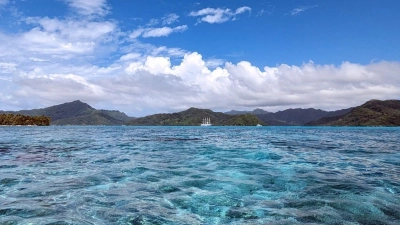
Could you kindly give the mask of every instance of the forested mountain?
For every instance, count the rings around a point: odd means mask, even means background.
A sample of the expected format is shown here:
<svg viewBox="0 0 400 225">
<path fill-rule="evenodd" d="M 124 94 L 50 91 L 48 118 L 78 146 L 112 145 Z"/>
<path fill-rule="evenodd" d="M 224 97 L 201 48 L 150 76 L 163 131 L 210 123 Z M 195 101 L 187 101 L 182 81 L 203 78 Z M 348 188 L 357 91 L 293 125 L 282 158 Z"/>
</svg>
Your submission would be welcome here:
<svg viewBox="0 0 400 225">
<path fill-rule="evenodd" d="M 144 126 L 148 125 L 165 126 L 199 126 L 202 122 L 202 118 L 210 118 L 212 124 L 216 126 L 254 126 L 258 124 L 264 124 L 256 116 L 251 114 L 237 115 L 229 115 L 224 113 L 218 112 L 214 112 L 208 109 L 203 109 L 191 108 L 181 112 L 176 113 L 164 114 L 157 114 L 144 117 L 140 118 L 133 119 L 127 122 L 127 125 L 139 125 Z"/>
<path fill-rule="evenodd" d="M 201 124 L 203 118 L 210 118 L 212 124 L 216 126 L 235 125 L 239 126 L 272 125 L 282 126 L 283 125 L 305 125 L 346 126 L 400 126 L 400 100 L 388 100 L 384 101 L 376 100 L 371 100 L 360 106 L 330 112 L 312 108 L 306 109 L 289 109 L 273 113 L 258 109 L 251 111 L 232 111 L 225 113 L 217 112 L 207 109 L 192 108 L 178 113 L 160 114 L 151 115 L 139 118 L 132 118 L 119 111 L 113 110 L 96 110 L 87 104 L 78 100 L 41 109 L 23 110 L 15 112 L 5 111 L 1 111 L 0 125 L 45 125 L 51 122 L 52 125 L 119 125 L 160 126 L 197 126 Z"/>
<path fill-rule="evenodd" d="M 338 126 L 400 126 L 400 100 L 388 100 L 384 101 L 378 100 L 370 100 L 362 105 L 358 106 L 353 109 L 348 113 L 344 115 L 333 117 L 326 117 L 316 121 L 310 123 L 307 125 L 315 125 Z"/>
<path fill-rule="evenodd" d="M 232 115 L 237 115 L 250 113 L 255 115 L 262 121 L 266 124 L 271 125 L 281 126 L 296 125 L 303 125 L 316 120 L 320 119 L 324 117 L 329 117 L 343 115 L 351 111 L 351 108 L 334 111 L 326 111 L 318 109 L 310 108 L 306 109 L 296 108 L 294 109 L 288 109 L 280 111 L 274 113 L 270 112 L 260 109 L 256 109 L 252 111 L 240 111 L 232 110 L 225 113 Z"/>
<path fill-rule="evenodd" d="M 104 110 L 97 110 L 93 108 L 89 105 L 78 100 L 71 102 L 40 109 L 27 110 L 23 110 L 15 112 L 7 112 L 5 113 L 19 114 L 29 116 L 36 116 L 43 115 L 51 118 L 51 124 L 54 125 L 122 125 L 131 118 L 125 114 L 118 111 Z"/>
</svg>

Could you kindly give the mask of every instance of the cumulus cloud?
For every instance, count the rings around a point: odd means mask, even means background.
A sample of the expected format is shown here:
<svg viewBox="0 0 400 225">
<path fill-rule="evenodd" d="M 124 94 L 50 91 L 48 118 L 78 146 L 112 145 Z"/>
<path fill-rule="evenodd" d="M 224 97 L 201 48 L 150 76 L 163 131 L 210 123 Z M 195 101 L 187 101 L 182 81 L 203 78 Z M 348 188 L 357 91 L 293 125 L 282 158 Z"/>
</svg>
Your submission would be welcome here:
<svg viewBox="0 0 400 225">
<path fill-rule="evenodd" d="M 80 14 L 85 16 L 89 16 L 94 15 L 103 16 L 107 15 L 110 11 L 110 7 L 107 4 L 106 0 L 66 0 L 70 7 L 74 9 Z"/>
<path fill-rule="evenodd" d="M 179 32 L 183 32 L 188 29 L 187 25 L 183 25 L 175 27 L 170 27 L 152 28 L 139 28 L 133 31 L 129 36 L 129 37 L 133 39 L 137 38 L 141 36 L 144 38 L 153 37 L 164 37 L 168 36 L 172 33 Z"/>
<path fill-rule="evenodd" d="M 339 65 L 320 65 L 310 62 L 298 66 L 282 64 L 274 67 L 267 67 L 260 68 L 247 61 L 242 61 L 238 63 L 224 62 L 220 61 L 211 66 L 210 60 L 205 60 L 200 53 L 186 53 L 178 64 L 173 64 L 170 56 L 145 55 L 132 52 L 123 56 L 111 66 L 102 68 L 93 66 L 64 68 L 57 72 L 58 65 L 45 64 L 39 68 L 24 68 L 12 63 L 0 63 L 3 75 L 7 72 L 15 75 L 11 82 L 16 86 L 7 92 L 2 92 L 3 96 L 12 96 L 12 100 L 26 101 L 33 98 L 45 102 L 60 103 L 77 99 L 91 103 L 102 101 L 113 105 L 117 108 L 132 115 L 142 115 L 131 106 L 134 105 L 141 109 L 146 108 L 152 112 L 161 112 L 182 110 L 192 106 L 217 110 L 226 110 L 238 108 L 252 109 L 259 107 L 269 110 L 285 109 L 291 107 L 312 107 L 333 110 L 358 105 L 370 99 L 387 99 L 400 97 L 400 63 L 382 61 L 364 65 L 345 62 Z M 101 75 L 91 77 L 86 74 L 96 74 Z M 168 51 L 160 49 L 159 53 Z M 141 112 L 147 115 L 149 111 Z"/>
<path fill-rule="evenodd" d="M 213 24 L 214 23 L 223 23 L 235 19 L 235 16 L 246 12 L 250 12 L 252 8 L 245 6 L 241 7 L 240 7 L 233 12 L 232 10 L 228 8 L 224 9 L 220 8 L 208 8 L 202 9 L 198 11 L 194 11 L 189 13 L 189 16 L 196 17 L 202 17 L 198 19 L 198 22 L 205 22 Z"/>
<path fill-rule="evenodd" d="M 312 5 L 314 6 L 303 6 L 295 8 L 289 13 L 293 16 L 294 16 L 298 15 L 309 9 L 311 9 L 317 7 L 317 5 Z"/>
</svg>

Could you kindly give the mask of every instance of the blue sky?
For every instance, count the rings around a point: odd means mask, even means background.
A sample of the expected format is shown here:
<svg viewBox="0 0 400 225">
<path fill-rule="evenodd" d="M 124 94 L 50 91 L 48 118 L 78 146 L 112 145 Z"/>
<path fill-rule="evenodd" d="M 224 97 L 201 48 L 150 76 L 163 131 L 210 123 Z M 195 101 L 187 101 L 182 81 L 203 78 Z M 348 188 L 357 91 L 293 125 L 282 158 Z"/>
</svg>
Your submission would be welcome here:
<svg viewBox="0 0 400 225">
<path fill-rule="evenodd" d="M 182 1 L 148 0 L 144 1 L 116 0 L 41 0 L 0 0 L 0 88 L 0 110 L 15 110 L 45 107 L 79 99 L 97 108 L 118 109 L 136 117 L 152 113 L 180 111 L 189 107 L 210 108 L 217 111 L 261 108 L 272 111 L 297 107 L 306 108 L 311 107 L 333 110 L 361 104 L 370 99 L 398 99 L 400 95 L 400 64 L 400 1 L 393 0 L 315 1 L 288 0 L 284 1 L 246 1 L 238 0 Z"/>
</svg>

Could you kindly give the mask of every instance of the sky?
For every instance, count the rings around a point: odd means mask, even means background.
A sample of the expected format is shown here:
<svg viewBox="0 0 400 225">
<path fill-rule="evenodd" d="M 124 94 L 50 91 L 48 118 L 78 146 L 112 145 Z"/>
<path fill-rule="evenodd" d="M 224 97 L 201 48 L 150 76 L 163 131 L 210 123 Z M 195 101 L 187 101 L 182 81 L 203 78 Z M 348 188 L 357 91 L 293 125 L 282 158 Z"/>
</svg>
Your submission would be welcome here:
<svg viewBox="0 0 400 225">
<path fill-rule="evenodd" d="M 207 108 L 217 111 L 264 109 L 273 112 L 290 108 L 317 108 L 325 110 L 335 110 L 359 105 L 371 99 L 400 99 L 400 0 L 282 0 L 260 1 L 228 0 L 59 0 L 0 0 L 0 110 L 16 110 L 42 108 L 77 100 L 85 102 L 98 109 L 120 110 L 131 116 L 143 116 L 151 114 L 182 111 L 190 107 Z"/>
</svg>

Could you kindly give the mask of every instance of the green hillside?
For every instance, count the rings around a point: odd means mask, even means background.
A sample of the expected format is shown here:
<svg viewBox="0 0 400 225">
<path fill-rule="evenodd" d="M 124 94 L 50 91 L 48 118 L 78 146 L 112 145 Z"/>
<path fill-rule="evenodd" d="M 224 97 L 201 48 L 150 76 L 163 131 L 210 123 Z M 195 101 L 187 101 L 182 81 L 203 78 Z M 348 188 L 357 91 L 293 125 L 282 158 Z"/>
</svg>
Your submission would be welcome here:
<svg viewBox="0 0 400 225">
<path fill-rule="evenodd" d="M 131 120 L 126 123 L 127 125 L 146 126 L 199 126 L 202 122 L 202 118 L 210 118 L 211 122 L 214 126 L 254 126 L 258 124 L 265 124 L 260 120 L 256 116 L 251 114 L 241 115 L 229 115 L 224 113 L 218 112 L 214 112 L 208 109 L 203 109 L 191 108 L 182 112 L 167 114 L 157 114 Z"/>
<path fill-rule="evenodd" d="M 27 116 L 38 116 L 43 115 L 51 118 L 51 124 L 54 125 L 122 125 L 131 118 L 125 114 L 118 111 L 112 110 L 97 110 L 93 108 L 89 105 L 78 100 L 71 102 L 40 109 L 27 110 L 23 110 L 15 112 L 6 112 L 13 114 L 19 114 Z"/>
<path fill-rule="evenodd" d="M 344 115 L 330 118 L 329 117 L 320 119 L 321 120 L 311 122 L 307 125 L 314 125 L 337 126 L 400 126 L 400 100 L 388 100 L 384 101 L 378 100 L 370 100 L 362 105 L 354 108 L 352 111 Z"/>
</svg>

